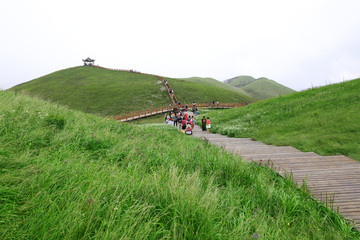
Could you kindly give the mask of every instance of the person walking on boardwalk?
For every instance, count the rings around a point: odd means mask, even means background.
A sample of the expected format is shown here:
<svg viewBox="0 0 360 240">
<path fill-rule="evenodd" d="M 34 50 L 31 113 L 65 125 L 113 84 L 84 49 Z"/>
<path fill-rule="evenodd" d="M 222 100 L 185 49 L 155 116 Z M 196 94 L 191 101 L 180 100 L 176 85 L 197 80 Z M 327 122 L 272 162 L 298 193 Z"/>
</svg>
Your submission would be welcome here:
<svg viewBox="0 0 360 240">
<path fill-rule="evenodd" d="M 184 130 L 185 131 L 187 123 L 188 122 L 184 119 L 186 118 L 183 118 L 182 122 L 181 126 L 182 124 L 182 130 Z"/>
<path fill-rule="evenodd" d="M 203 118 L 201 120 L 202 131 L 206 131 L 206 119 L 204 115 Z"/>
<path fill-rule="evenodd" d="M 192 129 L 194 129 L 195 123 L 195 119 L 193 115 L 191 118 L 191 125 Z"/>
<path fill-rule="evenodd" d="M 211 123 L 209 117 L 207 117 L 206 124 L 206 128 L 208 132 L 209 132 L 209 131 L 211 127 Z"/>
<path fill-rule="evenodd" d="M 178 122 L 179 130 L 181 130 L 182 126 L 182 120 L 183 120 L 182 116 L 179 116 L 178 118 Z"/>
<path fill-rule="evenodd" d="M 174 126 L 176 126 L 177 128 L 178 120 L 178 116 L 176 113 L 173 118 L 174 120 Z"/>
</svg>

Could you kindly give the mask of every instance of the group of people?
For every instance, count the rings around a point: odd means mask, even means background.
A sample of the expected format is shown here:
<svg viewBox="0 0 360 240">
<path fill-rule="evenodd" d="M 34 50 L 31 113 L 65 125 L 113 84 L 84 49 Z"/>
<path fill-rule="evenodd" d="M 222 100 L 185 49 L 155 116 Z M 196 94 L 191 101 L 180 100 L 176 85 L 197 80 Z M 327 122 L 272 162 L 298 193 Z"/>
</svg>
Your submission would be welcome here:
<svg viewBox="0 0 360 240">
<path fill-rule="evenodd" d="M 196 121 L 193 115 L 191 116 L 185 111 L 180 111 L 176 112 L 172 112 L 165 114 L 165 121 L 166 123 L 174 126 L 179 128 L 179 130 L 186 134 L 191 135 L 193 130 L 195 126 Z M 208 131 L 211 127 L 211 122 L 209 117 L 202 116 L 204 117 L 201 120 L 201 127 L 203 131 Z"/>
<path fill-rule="evenodd" d="M 166 80 L 165 78 L 162 78 L 163 83 L 165 84 L 172 99 L 174 99 L 174 92 L 167 81 Z"/>
<path fill-rule="evenodd" d="M 191 135 L 196 122 L 194 116 L 190 116 L 186 111 L 179 111 L 177 112 L 170 112 L 168 115 L 168 112 L 165 116 L 165 122 L 169 124 L 179 128 L 179 130 L 187 134 Z"/>
<path fill-rule="evenodd" d="M 201 125 L 202 131 L 209 131 L 209 130 L 211 127 L 211 122 L 209 117 L 206 118 L 204 115 L 203 118 L 201 120 Z"/>
</svg>

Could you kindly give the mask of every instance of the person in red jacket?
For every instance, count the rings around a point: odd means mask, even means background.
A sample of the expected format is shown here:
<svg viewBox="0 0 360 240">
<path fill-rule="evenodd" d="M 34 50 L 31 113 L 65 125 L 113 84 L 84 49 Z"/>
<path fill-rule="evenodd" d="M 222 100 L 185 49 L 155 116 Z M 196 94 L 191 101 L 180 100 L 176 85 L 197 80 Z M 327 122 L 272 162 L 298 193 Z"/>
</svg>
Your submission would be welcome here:
<svg viewBox="0 0 360 240">
<path fill-rule="evenodd" d="M 186 129 L 187 121 L 186 122 L 185 118 L 183 118 L 182 123 L 182 129 L 185 130 Z"/>
<path fill-rule="evenodd" d="M 206 128 L 208 132 L 211 127 L 211 123 L 209 117 L 207 117 L 206 124 Z"/>
</svg>

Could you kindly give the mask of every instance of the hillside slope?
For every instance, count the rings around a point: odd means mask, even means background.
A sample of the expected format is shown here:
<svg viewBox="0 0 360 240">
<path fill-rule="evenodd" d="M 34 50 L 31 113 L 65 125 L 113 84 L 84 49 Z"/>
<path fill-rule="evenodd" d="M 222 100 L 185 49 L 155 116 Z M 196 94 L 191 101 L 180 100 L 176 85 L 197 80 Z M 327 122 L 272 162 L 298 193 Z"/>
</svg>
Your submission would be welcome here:
<svg viewBox="0 0 360 240">
<path fill-rule="evenodd" d="M 114 115 L 118 113 L 124 113 L 142 109 L 168 105 L 169 99 L 167 92 L 160 90 L 163 86 L 156 77 L 127 72 L 116 71 L 91 67 L 76 67 L 55 72 L 31 81 L 21 84 L 10 89 L 11 91 L 20 92 L 24 91 L 40 98 L 64 105 L 68 107 L 90 113 L 105 115 Z"/>
<path fill-rule="evenodd" d="M 99 114 L 104 116 L 115 115 L 167 105 L 171 102 L 162 82 L 155 77 L 136 73 L 117 71 L 93 67 L 76 67 L 55 72 L 31 81 L 21 84 L 10 89 L 10 91 L 21 92 L 26 92 L 31 95 L 89 113 Z M 176 80 L 168 79 L 179 101 L 190 103 L 194 101 L 199 102 L 206 102 L 217 100 L 224 102 L 240 102 L 244 99 L 249 99 L 238 92 L 239 91 L 220 88 L 214 85 L 208 86 L 204 83 L 195 83 L 183 82 Z"/>
<path fill-rule="evenodd" d="M 272 80 L 270 80 L 266 78 L 260 78 L 242 87 L 242 89 L 246 91 L 247 93 L 255 98 L 260 99 L 266 99 L 294 93 L 295 91 L 280 84 Z"/>
<path fill-rule="evenodd" d="M 270 169 L 246 162 L 204 141 L 181 134 L 177 129 L 167 125 L 133 126 L 86 114 L 25 96 L 0 91 L 0 239 L 195 239 L 287 239 L 294 236 L 299 239 L 359 239 L 359 234 L 341 217 L 310 197 L 307 193 L 298 189 L 287 180 L 280 177 Z"/>
<path fill-rule="evenodd" d="M 290 94 L 296 92 L 291 89 L 272 80 L 265 78 L 260 78 L 256 79 L 250 76 L 239 76 L 225 81 L 225 83 L 235 87 L 240 88 L 245 91 L 248 95 L 257 99 L 261 99 L 261 100 L 279 96 Z"/>
<path fill-rule="evenodd" d="M 218 87 L 233 91 L 236 91 L 245 96 L 250 97 L 250 95 L 244 90 L 240 88 L 232 86 L 233 85 L 227 84 L 225 83 L 212 78 L 190 77 L 192 78 L 183 78 L 178 80 L 182 80 L 187 81 L 198 83 L 215 86 Z"/>
<path fill-rule="evenodd" d="M 209 81 L 191 81 L 187 80 L 170 78 L 166 78 L 173 88 L 178 99 L 182 103 L 191 103 L 194 101 L 198 103 L 206 103 L 216 101 L 224 103 L 240 103 L 243 101 L 248 102 L 252 102 L 254 98 L 241 94 L 237 89 L 223 87 L 220 82 L 219 86 L 215 80 L 209 83 Z"/>
<path fill-rule="evenodd" d="M 360 106 L 360 79 L 351 81 L 308 90 L 252 104 L 244 108 L 209 113 L 209 115 L 212 120 L 213 131 L 235 137 L 250 137 L 270 144 L 283 145 L 290 145 L 304 151 L 311 151 L 316 152 L 322 155 L 333 155 L 342 154 L 360 161 Z"/>
<path fill-rule="evenodd" d="M 240 88 L 247 85 L 256 80 L 256 79 L 251 76 L 243 75 L 242 76 L 238 76 L 224 81 L 224 83 L 228 84 L 235 87 Z"/>
</svg>

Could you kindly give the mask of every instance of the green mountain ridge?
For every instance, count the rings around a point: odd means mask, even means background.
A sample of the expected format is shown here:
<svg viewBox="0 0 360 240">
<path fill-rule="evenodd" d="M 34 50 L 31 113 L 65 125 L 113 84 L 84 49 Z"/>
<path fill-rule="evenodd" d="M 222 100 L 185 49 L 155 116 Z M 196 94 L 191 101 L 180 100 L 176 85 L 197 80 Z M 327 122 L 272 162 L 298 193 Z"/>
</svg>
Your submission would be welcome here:
<svg viewBox="0 0 360 240">
<path fill-rule="evenodd" d="M 224 82 L 222 82 L 213 78 L 208 78 L 210 77 L 205 78 L 199 77 L 191 77 L 189 78 L 183 78 L 179 80 L 182 80 L 197 83 L 206 84 L 215 86 L 229 90 L 239 92 L 239 93 L 249 97 L 251 97 L 246 91 L 242 89 L 228 84 L 224 84 Z"/>
<path fill-rule="evenodd" d="M 21 92 L 25 92 L 32 96 L 36 96 L 40 98 L 86 112 L 106 116 L 116 115 L 148 109 L 167 105 L 171 102 L 168 94 L 162 82 L 154 76 L 123 71 L 118 71 L 94 67 L 88 67 L 84 66 L 61 70 L 19 85 L 8 90 L 10 91 Z M 203 81 L 187 81 L 179 79 L 166 78 L 172 87 L 177 98 L 181 103 L 204 102 L 214 101 L 236 103 L 240 103 L 243 101 L 252 101 L 252 98 L 235 88 L 227 87 L 221 82 L 209 84 Z"/>
<path fill-rule="evenodd" d="M 230 85 L 241 89 L 245 91 L 248 95 L 257 99 L 261 99 L 262 100 L 274 97 L 290 94 L 295 92 L 297 92 L 285 86 L 280 84 L 273 80 L 263 77 L 256 79 L 250 76 L 243 75 L 245 76 L 240 76 L 223 81 Z"/>
<path fill-rule="evenodd" d="M 236 87 L 240 88 L 247 85 L 256 80 L 256 79 L 250 76 L 244 75 L 240 76 L 238 76 L 224 81 L 225 83 L 230 85 Z"/>
</svg>

